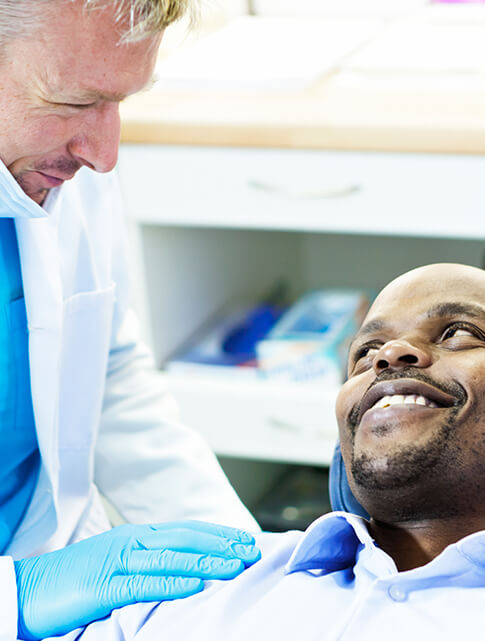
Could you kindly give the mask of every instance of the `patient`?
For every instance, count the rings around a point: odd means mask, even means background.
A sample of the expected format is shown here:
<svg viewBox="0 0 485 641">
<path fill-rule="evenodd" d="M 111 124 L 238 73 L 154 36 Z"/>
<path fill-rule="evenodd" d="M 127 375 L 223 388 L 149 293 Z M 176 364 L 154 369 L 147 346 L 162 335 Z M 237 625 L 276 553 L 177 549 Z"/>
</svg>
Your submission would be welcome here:
<svg viewBox="0 0 485 641">
<path fill-rule="evenodd" d="M 343 386 L 336 405 L 342 451 L 353 493 L 371 516 L 370 523 L 356 516 L 337 512 L 321 517 L 304 533 L 264 534 L 257 537 L 264 557 L 233 582 L 212 582 L 202 593 L 183 601 L 129 606 L 67 638 L 151 641 L 163 638 L 172 641 L 346 640 L 485 639 L 485 388 L 485 272 L 469 266 L 442 264 L 415 269 L 395 280 L 379 294 L 350 348 L 347 382 Z"/>
</svg>

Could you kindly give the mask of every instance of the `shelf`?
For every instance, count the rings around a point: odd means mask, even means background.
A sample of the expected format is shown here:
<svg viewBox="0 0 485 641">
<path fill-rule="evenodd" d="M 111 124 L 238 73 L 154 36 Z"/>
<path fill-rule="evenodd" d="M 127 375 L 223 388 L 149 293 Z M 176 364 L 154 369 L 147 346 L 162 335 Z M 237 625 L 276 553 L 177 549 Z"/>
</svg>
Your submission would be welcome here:
<svg viewBox="0 0 485 641">
<path fill-rule="evenodd" d="M 328 389 L 302 384 L 279 384 L 267 381 L 233 380 L 184 375 L 167 372 L 163 374 L 170 391 L 178 402 L 183 422 L 198 430 L 206 439 L 216 454 L 225 456 L 314 465 L 326 465 L 330 463 L 337 438 L 337 427 L 334 410 L 335 401 L 338 392 L 336 388 Z"/>
</svg>

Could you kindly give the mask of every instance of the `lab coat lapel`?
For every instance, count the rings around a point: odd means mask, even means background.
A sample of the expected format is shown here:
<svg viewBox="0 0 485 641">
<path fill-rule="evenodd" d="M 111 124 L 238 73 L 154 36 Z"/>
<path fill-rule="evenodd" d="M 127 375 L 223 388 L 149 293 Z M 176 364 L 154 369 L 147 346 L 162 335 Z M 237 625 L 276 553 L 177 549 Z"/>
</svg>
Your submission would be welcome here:
<svg viewBox="0 0 485 641">
<path fill-rule="evenodd" d="M 42 220 L 17 220 L 16 224 L 29 332 L 29 348 L 31 375 L 32 395 L 39 445 L 43 460 L 49 469 L 57 471 L 57 433 L 56 410 L 58 403 L 58 368 L 62 320 L 62 292 L 59 268 L 59 250 L 57 242 L 57 228 L 54 215 Z"/>
<path fill-rule="evenodd" d="M 42 463 L 38 484 L 31 504 L 17 533 L 10 554 L 21 553 L 23 549 L 35 549 L 32 539 L 41 545 L 54 531 L 57 524 L 56 507 L 58 492 L 59 461 L 58 456 L 58 422 L 59 366 L 61 343 L 62 309 L 62 292 L 59 268 L 59 249 L 57 239 L 57 226 L 55 213 L 43 219 L 16 219 L 16 225 L 29 332 L 29 351 L 32 399 L 39 447 L 41 453 Z"/>
</svg>

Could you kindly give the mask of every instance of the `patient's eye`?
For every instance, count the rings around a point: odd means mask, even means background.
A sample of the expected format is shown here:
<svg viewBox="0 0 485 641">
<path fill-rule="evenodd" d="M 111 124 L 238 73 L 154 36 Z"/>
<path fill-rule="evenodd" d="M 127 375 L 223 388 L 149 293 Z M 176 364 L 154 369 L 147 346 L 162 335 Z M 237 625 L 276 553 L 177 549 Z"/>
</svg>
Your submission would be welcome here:
<svg viewBox="0 0 485 641">
<path fill-rule="evenodd" d="M 445 330 L 441 336 L 441 340 L 445 341 L 456 338 L 476 338 L 481 340 L 485 340 L 485 335 L 479 328 L 474 325 L 469 323 L 459 322 L 455 322 L 448 326 Z"/>
<path fill-rule="evenodd" d="M 365 345 L 358 350 L 355 356 L 355 360 L 358 360 L 368 355 L 372 348 L 372 346 L 370 345 Z"/>
<path fill-rule="evenodd" d="M 359 373 L 370 367 L 373 358 L 375 354 L 381 346 L 380 344 L 372 343 L 366 343 L 355 350 L 352 358 L 353 368 L 353 373 Z"/>
</svg>

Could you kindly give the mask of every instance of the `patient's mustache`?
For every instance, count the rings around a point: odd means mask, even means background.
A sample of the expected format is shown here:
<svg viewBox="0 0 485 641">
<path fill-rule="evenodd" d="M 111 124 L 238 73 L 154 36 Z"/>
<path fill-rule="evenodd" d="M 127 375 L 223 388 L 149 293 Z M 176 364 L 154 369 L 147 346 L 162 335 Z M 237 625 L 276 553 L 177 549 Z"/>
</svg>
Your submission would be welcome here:
<svg viewBox="0 0 485 641">
<path fill-rule="evenodd" d="M 455 407 L 464 404 L 467 398 L 467 394 L 462 386 L 455 382 L 444 383 L 440 382 L 425 374 L 418 368 L 410 366 L 402 368 L 398 371 L 394 370 L 385 370 L 380 373 L 366 390 L 362 396 L 361 400 L 352 410 L 349 415 L 349 424 L 352 434 L 354 434 L 359 421 L 360 412 L 362 400 L 369 391 L 376 385 L 383 382 L 402 379 L 411 380 L 416 380 L 430 385 L 456 398 Z"/>
</svg>

